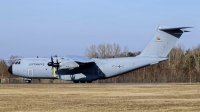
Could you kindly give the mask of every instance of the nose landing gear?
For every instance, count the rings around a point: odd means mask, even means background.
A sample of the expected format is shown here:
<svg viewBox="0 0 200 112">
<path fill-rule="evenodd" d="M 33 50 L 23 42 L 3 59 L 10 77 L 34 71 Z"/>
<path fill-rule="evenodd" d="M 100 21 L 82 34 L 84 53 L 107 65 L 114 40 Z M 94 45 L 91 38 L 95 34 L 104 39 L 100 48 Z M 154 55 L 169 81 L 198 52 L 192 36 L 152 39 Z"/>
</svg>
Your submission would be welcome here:
<svg viewBox="0 0 200 112">
<path fill-rule="evenodd" d="M 29 78 L 24 78 L 25 82 L 27 83 L 31 83 L 31 79 Z"/>
</svg>

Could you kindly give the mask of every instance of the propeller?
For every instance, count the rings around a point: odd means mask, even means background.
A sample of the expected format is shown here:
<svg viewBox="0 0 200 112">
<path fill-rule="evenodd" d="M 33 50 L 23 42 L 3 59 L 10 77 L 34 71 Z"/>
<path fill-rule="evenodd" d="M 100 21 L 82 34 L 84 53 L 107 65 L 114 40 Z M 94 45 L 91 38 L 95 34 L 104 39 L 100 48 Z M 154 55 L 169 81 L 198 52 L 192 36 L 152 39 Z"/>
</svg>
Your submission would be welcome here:
<svg viewBox="0 0 200 112">
<path fill-rule="evenodd" d="M 52 70 L 54 66 L 55 67 L 56 67 L 58 71 L 59 65 L 58 59 L 57 58 L 56 63 L 54 63 L 52 55 L 51 56 L 51 62 L 50 62 L 46 65 L 51 66 L 52 66 Z M 56 57 L 57 57 L 57 56 L 56 55 Z"/>
</svg>

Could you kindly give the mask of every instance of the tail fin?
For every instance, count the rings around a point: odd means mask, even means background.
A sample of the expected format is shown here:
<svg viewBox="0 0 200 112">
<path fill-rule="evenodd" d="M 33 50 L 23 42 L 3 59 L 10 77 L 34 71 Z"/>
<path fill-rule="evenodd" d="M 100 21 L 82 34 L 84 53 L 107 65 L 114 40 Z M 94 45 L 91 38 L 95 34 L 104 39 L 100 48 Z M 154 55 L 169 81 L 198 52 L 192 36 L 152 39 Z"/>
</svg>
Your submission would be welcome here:
<svg viewBox="0 0 200 112">
<path fill-rule="evenodd" d="M 157 31 L 153 37 L 145 48 L 141 53 L 139 56 L 143 56 L 160 57 L 166 57 L 170 51 L 177 41 L 181 36 L 184 32 L 190 32 L 184 29 L 187 28 L 193 28 L 191 27 L 170 27 L 162 25 L 160 26 L 159 26 Z"/>
</svg>

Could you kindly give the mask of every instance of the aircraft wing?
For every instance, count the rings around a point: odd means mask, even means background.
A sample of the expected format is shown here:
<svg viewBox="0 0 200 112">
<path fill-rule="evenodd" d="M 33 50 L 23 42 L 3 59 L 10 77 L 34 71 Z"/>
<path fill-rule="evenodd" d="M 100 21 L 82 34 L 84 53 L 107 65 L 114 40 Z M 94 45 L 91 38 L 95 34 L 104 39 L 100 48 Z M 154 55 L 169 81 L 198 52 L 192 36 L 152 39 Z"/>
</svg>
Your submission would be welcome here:
<svg viewBox="0 0 200 112">
<path fill-rule="evenodd" d="M 94 62 L 94 61 L 87 57 L 83 56 L 66 56 L 65 58 L 72 60 L 76 62 L 83 63 L 89 63 Z"/>
<path fill-rule="evenodd" d="M 62 58 L 64 58 L 64 59 L 60 64 L 59 69 L 66 69 L 71 70 L 75 68 L 77 68 L 82 65 L 84 66 L 85 65 L 91 63 L 95 62 L 94 61 L 87 57 L 81 56 L 66 56 Z"/>
</svg>

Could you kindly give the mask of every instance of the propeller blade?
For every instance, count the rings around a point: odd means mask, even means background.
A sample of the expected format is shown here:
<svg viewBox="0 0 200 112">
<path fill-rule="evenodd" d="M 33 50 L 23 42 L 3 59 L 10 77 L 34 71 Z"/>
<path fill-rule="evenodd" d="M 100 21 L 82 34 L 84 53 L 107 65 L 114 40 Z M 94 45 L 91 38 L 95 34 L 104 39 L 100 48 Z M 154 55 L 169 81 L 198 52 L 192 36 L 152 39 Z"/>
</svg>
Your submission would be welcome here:
<svg viewBox="0 0 200 112">
<path fill-rule="evenodd" d="M 58 57 L 56 61 L 58 65 L 57 66 L 57 72 L 59 67 L 59 66 Z M 56 54 L 56 56 L 57 56 L 57 55 Z"/>
<path fill-rule="evenodd" d="M 51 61 L 53 65 L 53 58 L 51 54 Z"/>
<path fill-rule="evenodd" d="M 51 57 L 52 68 L 53 70 L 53 66 L 54 64 L 52 54 Z"/>
</svg>

